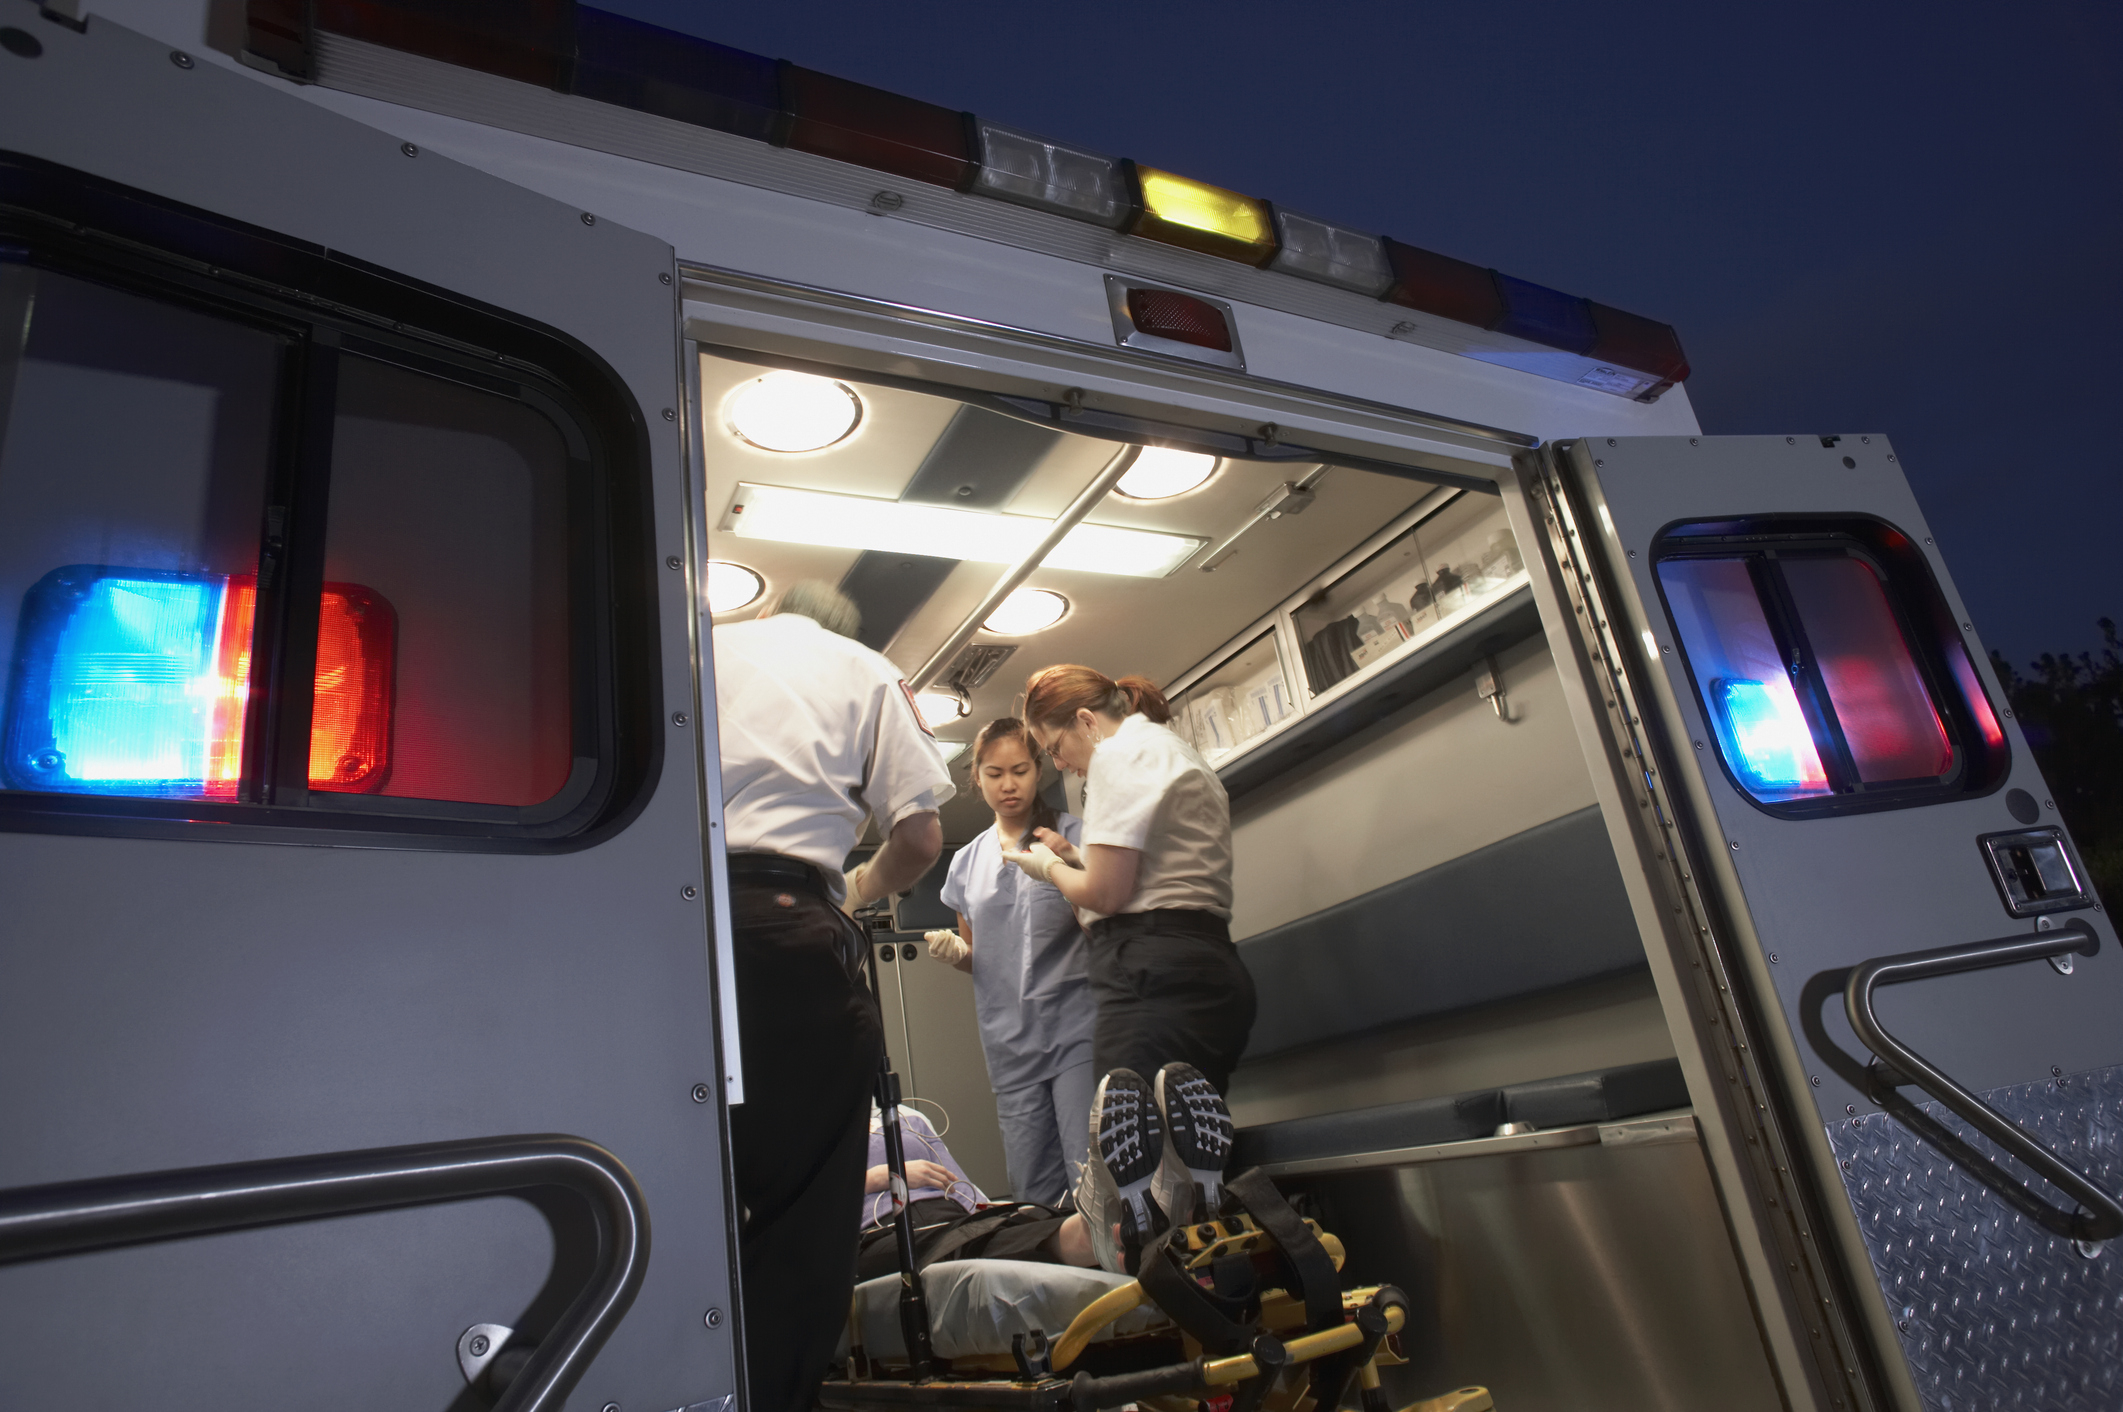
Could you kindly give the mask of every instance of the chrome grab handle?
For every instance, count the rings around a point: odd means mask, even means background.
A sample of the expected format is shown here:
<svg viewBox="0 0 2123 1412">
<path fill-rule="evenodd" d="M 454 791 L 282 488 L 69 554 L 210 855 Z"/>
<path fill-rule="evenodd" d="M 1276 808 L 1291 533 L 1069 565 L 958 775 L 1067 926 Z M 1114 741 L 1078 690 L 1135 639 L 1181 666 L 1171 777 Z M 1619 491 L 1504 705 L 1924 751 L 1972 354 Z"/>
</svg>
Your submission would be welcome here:
<svg viewBox="0 0 2123 1412">
<path fill-rule="evenodd" d="M 646 1201 L 631 1174 L 608 1150 L 580 1138 L 557 1134 L 466 1140 L 167 1171 L 0 1191 L 0 1266 L 105 1248 L 409 1206 L 474 1199 L 543 1188 L 562 1188 L 586 1201 L 598 1226 L 599 1254 L 589 1279 L 495 1404 L 493 1412 L 556 1412 L 631 1304 L 645 1276 L 649 1239 Z"/>
<path fill-rule="evenodd" d="M 2055 930 L 1876 958 L 1854 968 L 1845 987 L 1845 1010 L 1856 1035 L 1880 1059 L 1888 1083 L 1916 1085 L 2083 1208 L 2072 1219 L 2073 1234 L 2080 1240 L 2103 1241 L 2123 1233 L 2123 1204 L 2064 1159 L 1883 1029 L 1874 1011 L 1873 994 L 1877 987 L 2077 953 L 2091 958 L 2099 949 L 2099 937 L 2084 920 L 2074 920 Z"/>
</svg>

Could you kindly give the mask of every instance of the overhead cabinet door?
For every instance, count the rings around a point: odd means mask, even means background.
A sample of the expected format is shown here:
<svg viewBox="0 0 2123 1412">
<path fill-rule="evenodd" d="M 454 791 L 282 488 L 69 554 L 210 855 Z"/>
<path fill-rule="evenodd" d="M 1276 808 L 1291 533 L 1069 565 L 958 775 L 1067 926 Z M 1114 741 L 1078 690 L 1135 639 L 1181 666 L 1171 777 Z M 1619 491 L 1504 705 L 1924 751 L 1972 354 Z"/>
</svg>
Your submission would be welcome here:
<svg viewBox="0 0 2123 1412">
<path fill-rule="evenodd" d="M 704 834 L 692 611 L 687 586 L 675 272 L 665 245 L 320 109 L 287 88 L 92 19 L 81 30 L 5 0 L 0 26 L 0 938 L 0 1405 L 31 1407 L 484 1406 L 511 1374 L 516 1402 L 661 1411 L 721 1399 L 736 1388 Z"/>
<path fill-rule="evenodd" d="M 1886 438 L 1809 436 L 1603 439 L 1566 443 L 1525 468 L 1614 786 L 1613 833 L 1647 878 L 1639 911 L 1668 942 L 1670 1012 L 1687 1012 L 1703 1095 L 1726 1140 L 1725 1188 L 1771 1324 L 1788 1315 L 1793 1386 L 1830 1405 L 2107 1407 L 2119 1396 L 2115 1331 L 2123 1294 L 2118 1188 L 2123 1182 L 2123 955 Z"/>
</svg>

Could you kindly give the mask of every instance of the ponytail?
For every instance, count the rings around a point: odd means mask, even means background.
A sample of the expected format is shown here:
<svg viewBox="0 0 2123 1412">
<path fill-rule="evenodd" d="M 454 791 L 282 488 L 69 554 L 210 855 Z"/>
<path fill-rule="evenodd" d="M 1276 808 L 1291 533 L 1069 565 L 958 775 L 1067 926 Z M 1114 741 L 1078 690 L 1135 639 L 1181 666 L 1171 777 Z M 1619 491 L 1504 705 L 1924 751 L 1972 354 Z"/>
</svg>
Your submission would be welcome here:
<svg viewBox="0 0 2123 1412">
<path fill-rule="evenodd" d="M 1079 665 L 1059 665 L 1037 671 L 1027 682 L 1024 719 L 1044 728 L 1055 729 L 1067 724 L 1080 709 L 1117 719 L 1139 713 L 1155 724 L 1169 724 L 1171 708 L 1161 690 L 1147 678 L 1133 674 L 1116 682 L 1093 669 Z"/>
<path fill-rule="evenodd" d="M 1148 679 L 1138 675 L 1131 675 L 1119 679 L 1114 686 L 1128 698 L 1130 714 L 1140 714 L 1156 724 L 1168 724 L 1171 719 L 1170 706 L 1162 691 Z"/>
</svg>

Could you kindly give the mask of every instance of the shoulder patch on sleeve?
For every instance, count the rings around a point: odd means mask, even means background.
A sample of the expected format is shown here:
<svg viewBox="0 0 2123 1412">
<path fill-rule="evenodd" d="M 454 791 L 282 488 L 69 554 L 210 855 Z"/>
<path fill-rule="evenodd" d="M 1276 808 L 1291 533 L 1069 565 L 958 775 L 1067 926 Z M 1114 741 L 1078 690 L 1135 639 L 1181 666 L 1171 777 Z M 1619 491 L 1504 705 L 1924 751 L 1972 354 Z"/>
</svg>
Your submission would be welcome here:
<svg viewBox="0 0 2123 1412">
<path fill-rule="evenodd" d="M 913 691 L 904 678 L 898 680 L 898 686 L 904 697 L 916 723 L 925 734 L 935 739 L 935 734 L 923 717 Z"/>
</svg>

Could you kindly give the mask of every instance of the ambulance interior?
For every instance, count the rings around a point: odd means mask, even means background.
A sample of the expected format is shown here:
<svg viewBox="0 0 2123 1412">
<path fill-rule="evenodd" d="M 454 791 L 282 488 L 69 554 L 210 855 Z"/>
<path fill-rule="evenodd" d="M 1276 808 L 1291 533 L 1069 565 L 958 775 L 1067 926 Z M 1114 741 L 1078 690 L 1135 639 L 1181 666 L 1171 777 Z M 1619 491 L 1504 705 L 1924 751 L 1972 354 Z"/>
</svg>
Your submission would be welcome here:
<svg viewBox="0 0 2123 1412">
<path fill-rule="evenodd" d="M 918 680 L 1033 538 L 1102 473 L 1126 442 L 1046 427 L 933 391 L 776 369 L 745 354 L 703 348 L 697 371 L 715 622 L 752 617 L 794 580 L 837 582 L 863 610 L 863 637 L 915 680 L 960 792 L 943 810 L 946 856 L 896 908 L 875 948 L 890 1050 L 902 1082 L 991 1200 L 1010 1192 L 967 975 L 929 959 L 920 933 L 955 920 L 936 897 L 951 855 L 993 824 L 970 779 L 967 746 L 983 723 L 1016 712 L 1028 674 L 1062 661 L 1145 675 L 1166 687 L 1177 728 L 1218 768 L 1231 795 L 1236 854 L 1233 935 L 1260 991 L 1260 1015 L 1228 1098 L 1239 1135 L 1233 1167 L 1258 1166 L 1348 1248 L 1347 1279 L 1399 1284 L 1418 1311 L 1400 1340 L 1408 1365 L 1386 1371 L 1394 1402 L 1479 1383 L 1510 1408 L 1781 1406 L 1562 688 L 1501 498 L 1477 489 L 1338 465 L 1222 459 L 1148 447 L 1135 463 L 1145 472 L 1104 497 L 988 624 Z M 1048 768 L 1048 798 L 1074 806 L 1080 796 Z M 1435 458 L 1444 480 L 1485 471 Z"/>
</svg>

